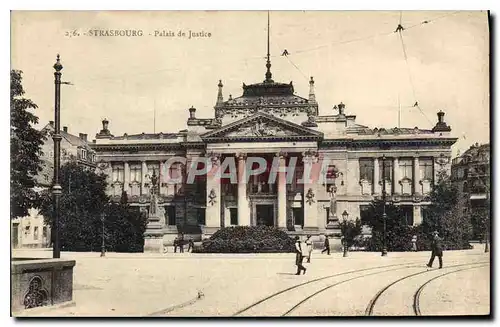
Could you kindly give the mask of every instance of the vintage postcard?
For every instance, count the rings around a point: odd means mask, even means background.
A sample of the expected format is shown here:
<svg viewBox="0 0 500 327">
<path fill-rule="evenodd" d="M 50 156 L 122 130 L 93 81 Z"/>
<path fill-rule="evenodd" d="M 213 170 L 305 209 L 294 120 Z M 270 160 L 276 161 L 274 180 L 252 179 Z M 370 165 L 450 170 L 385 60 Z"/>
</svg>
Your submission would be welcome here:
<svg viewBox="0 0 500 327">
<path fill-rule="evenodd" d="M 490 316 L 490 245 L 490 17 L 487 11 L 11 11 L 11 310 L 14 317 L 215 317 Z"/>
</svg>

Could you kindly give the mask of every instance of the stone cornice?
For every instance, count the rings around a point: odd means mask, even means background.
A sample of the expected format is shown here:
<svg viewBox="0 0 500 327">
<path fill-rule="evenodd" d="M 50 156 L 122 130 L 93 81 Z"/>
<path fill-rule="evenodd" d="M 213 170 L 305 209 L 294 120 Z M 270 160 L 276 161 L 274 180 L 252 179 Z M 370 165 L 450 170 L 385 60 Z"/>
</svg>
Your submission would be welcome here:
<svg viewBox="0 0 500 327">
<path fill-rule="evenodd" d="M 322 140 L 321 144 L 324 145 L 343 146 L 347 146 L 352 148 L 361 147 L 376 147 L 385 148 L 393 146 L 434 146 L 438 145 L 445 146 L 451 146 L 459 139 L 455 138 L 413 138 L 411 139 L 365 139 L 361 140 L 351 139 L 326 139 Z"/>
<path fill-rule="evenodd" d="M 152 150 L 169 150 L 182 149 L 183 147 L 181 143 L 172 143 L 170 144 L 106 144 L 98 145 L 94 144 L 92 147 L 96 152 L 113 151 L 132 151 L 137 152 L 135 151 Z"/>
</svg>

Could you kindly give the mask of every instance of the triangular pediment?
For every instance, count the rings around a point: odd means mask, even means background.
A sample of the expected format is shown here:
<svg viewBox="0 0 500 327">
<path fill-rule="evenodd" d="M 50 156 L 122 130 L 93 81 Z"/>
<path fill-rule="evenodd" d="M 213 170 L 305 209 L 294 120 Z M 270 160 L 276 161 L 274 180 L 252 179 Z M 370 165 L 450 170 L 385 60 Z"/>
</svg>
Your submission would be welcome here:
<svg viewBox="0 0 500 327">
<path fill-rule="evenodd" d="M 305 127 L 276 117 L 265 113 L 260 112 L 253 115 L 234 122 L 220 128 L 201 135 L 202 139 L 207 141 L 232 140 L 230 141 L 265 140 L 273 140 L 277 139 L 284 140 L 318 140 L 323 137 L 323 133 Z"/>
</svg>

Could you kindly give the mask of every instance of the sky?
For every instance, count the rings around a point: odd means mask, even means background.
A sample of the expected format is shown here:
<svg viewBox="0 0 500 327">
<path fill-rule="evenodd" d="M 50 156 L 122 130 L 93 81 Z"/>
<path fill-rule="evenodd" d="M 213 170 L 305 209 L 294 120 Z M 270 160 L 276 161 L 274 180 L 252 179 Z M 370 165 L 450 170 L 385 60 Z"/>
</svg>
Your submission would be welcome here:
<svg viewBox="0 0 500 327">
<path fill-rule="evenodd" d="M 61 126 L 67 126 L 71 134 L 87 133 L 92 140 L 101 128 L 101 120 L 106 117 L 110 122 L 109 128 L 114 135 L 158 132 L 176 132 L 185 128 L 190 106 L 197 108 L 196 117 L 211 118 L 216 99 L 218 80 L 222 79 L 224 98 L 241 96 L 243 84 L 258 83 L 264 81 L 267 40 L 267 11 L 132 12 L 15 12 L 11 16 L 11 68 L 23 71 L 25 94 L 39 106 L 36 111 L 41 127 L 54 118 L 54 102 L 53 65 L 58 52 L 61 56 L 63 80 L 75 85 L 62 85 Z M 314 76 L 316 97 L 321 115 L 335 114 L 333 106 L 343 101 L 346 113 L 356 115 L 358 123 L 372 127 L 398 127 L 398 111 L 401 104 L 401 127 L 430 129 L 436 124 L 439 109 L 446 113 L 445 120 L 452 128 L 452 135 L 459 138 L 452 154 L 462 153 L 472 144 L 489 142 L 490 134 L 489 95 L 489 32 L 487 12 L 386 11 L 276 11 L 270 13 L 270 45 L 273 79 L 277 82 L 293 82 L 296 93 L 307 98 L 309 76 Z M 144 36 L 90 36 L 89 31 L 97 30 L 141 30 Z M 188 38 L 189 31 L 210 33 L 210 37 Z M 175 36 L 154 37 L 155 31 L 173 32 Z M 404 29 L 401 34 L 394 32 L 400 22 Z M 291 54 L 287 57 L 280 55 L 285 48 Z M 178 37 L 179 31 L 184 32 L 187 37 Z M 411 107 L 417 100 L 420 108 Z"/>
</svg>

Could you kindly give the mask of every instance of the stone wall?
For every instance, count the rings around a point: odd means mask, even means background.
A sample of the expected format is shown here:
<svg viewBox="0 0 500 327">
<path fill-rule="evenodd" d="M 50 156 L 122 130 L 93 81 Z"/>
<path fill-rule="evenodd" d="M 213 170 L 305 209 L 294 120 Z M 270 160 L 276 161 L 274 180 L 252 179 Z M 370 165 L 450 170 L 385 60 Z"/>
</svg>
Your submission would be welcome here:
<svg viewBox="0 0 500 327">
<path fill-rule="evenodd" d="M 54 305 L 66 302 L 72 301 L 73 297 L 73 269 L 75 265 L 75 260 L 49 259 L 14 258 L 11 262 L 11 285 L 12 289 L 11 296 L 11 309 L 13 314 L 20 311 L 40 306 Z"/>
</svg>

